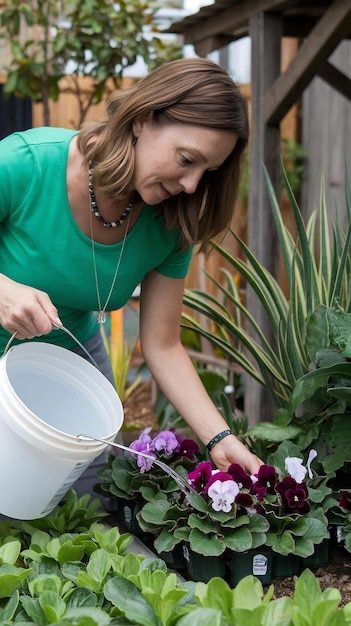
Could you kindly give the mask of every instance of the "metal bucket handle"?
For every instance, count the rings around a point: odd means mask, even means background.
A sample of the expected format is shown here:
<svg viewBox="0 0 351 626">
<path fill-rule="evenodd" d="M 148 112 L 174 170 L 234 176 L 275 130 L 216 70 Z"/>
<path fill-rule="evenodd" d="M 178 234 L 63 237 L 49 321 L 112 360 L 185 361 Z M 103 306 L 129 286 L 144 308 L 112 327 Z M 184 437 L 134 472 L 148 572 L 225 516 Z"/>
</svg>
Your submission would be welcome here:
<svg viewBox="0 0 351 626">
<path fill-rule="evenodd" d="M 55 329 L 62 330 L 74 340 L 87 356 L 94 366 L 98 369 L 100 368 L 97 363 L 81 342 L 80 342 L 72 332 L 62 325 L 54 324 Z M 11 345 L 17 334 L 15 331 L 12 335 L 6 345 L 4 350 L 3 355 L 7 355 L 6 354 L 11 346 Z"/>
</svg>

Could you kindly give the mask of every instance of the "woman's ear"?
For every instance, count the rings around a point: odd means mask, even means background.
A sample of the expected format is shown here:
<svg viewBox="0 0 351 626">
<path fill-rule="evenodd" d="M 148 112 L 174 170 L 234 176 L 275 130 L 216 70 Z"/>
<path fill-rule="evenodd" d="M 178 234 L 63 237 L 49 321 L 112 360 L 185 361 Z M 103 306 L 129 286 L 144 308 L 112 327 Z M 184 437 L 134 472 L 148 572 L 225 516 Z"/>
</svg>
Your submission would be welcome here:
<svg viewBox="0 0 351 626">
<path fill-rule="evenodd" d="M 138 139 L 140 135 L 145 124 L 151 123 L 152 121 L 153 116 L 152 112 L 149 113 L 136 116 L 132 124 L 132 128 L 133 136 Z"/>
</svg>

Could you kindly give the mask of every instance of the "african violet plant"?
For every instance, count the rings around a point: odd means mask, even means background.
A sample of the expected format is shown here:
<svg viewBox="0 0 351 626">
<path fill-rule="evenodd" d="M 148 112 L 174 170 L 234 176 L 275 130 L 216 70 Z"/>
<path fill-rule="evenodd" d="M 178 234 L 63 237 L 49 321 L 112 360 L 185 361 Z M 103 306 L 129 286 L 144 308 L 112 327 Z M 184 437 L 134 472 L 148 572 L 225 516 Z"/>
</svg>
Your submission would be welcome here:
<svg viewBox="0 0 351 626">
<path fill-rule="evenodd" d="M 269 522 L 269 530 L 267 534 L 267 545 L 271 547 L 273 551 L 283 555 L 293 554 L 305 558 L 313 554 L 316 545 L 329 538 L 328 521 L 326 514 L 335 504 L 335 500 L 332 495 L 332 490 L 327 483 L 334 477 L 334 473 L 327 476 L 320 476 L 311 468 L 311 464 L 318 454 L 312 448 L 304 465 L 303 456 L 298 448 L 290 442 L 282 442 L 275 453 L 268 457 L 269 464 L 261 466 L 253 488 L 260 502 L 258 509 L 263 513 Z"/>
<path fill-rule="evenodd" d="M 208 556 L 218 556 L 227 551 L 242 552 L 265 545 L 282 555 L 294 554 L 303 558 L 313 554 L 315 546 L 329 537 L 326 511 L 336 504 L 331 488 L 326 485 L 333 474 L 327 477 L 317 475 L 309 466 L 316 455 L 315 451 L 311 451 L 305 467 L 299 451 L 291 442 L 284 442 L 270 458 L 270 464 L 263 464 L 255 476 L 250 476 L 238 464 L 232 464 L 226 472 L 215 469 L 210 461 L 200 462 L 188 475 L 189 481 L 196 493 L 185 496 L 179 491 L 145 504 L 138 514 L 140 528 L 156 536 L 154 543 L 155 549 L 159 552 L 172 550 L 179 542 L 187 542 L 193 552 Z"/>
<path fill-rule="evenodd" d="M 107 464 L 99 474 L 101 482 L 97 490 L 106 495 L 110 495 L 127 500 L 152 501 L 156 498 L 166 498 L 168 494 L 178 491 L 179 487 L 176 482 L 154 463 L 152 462 L 152 458 L 164 462 L 183 478 L 187 477 L 187 471 L 193 467 L 198 459 L 200 450 L 198 445 L 194 440 L 183 438 L 173 430 L 160 431 L 153 436 L 151 434 L 151 428 L 147 428 L 142 431 L 137 439 L 128 446 L 133 450 L 147 454 L 150 458 L 128 454 L 110 455 Z"/>
</svg>

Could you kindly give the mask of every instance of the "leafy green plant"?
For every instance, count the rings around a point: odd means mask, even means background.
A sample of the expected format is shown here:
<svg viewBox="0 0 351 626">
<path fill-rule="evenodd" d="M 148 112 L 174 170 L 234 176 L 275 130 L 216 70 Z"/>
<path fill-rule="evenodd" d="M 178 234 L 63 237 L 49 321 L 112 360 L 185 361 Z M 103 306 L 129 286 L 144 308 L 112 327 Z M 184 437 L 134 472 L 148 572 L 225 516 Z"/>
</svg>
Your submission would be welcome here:
<svg viewBox="0 0 351 626">
<path fill-rule="evenodd" d="M 215 296 L 196 290 L 187 290 L 184 299 L 186 305 L 213 321 L 216 330 L 211 332 L 192 315 L 183 314 L 184 327 L 194 330 L 211 341 L 226 358 L 237 363 L 253 378 L 262 384 L 272 395 L 277 409 L 274 422 L 259 424 L 246 435 L 277 442 L 289 439 L 295 439 L 300 449 L 304 449 L 314 443 L 324 455 L 332 451 L 338 435 L 331 436 L 335 418 L 350 412 L 350 387 L 351 367 L 348 352 L 349 338 L 347 332 L 348 315 L 351 307 L 350 271 L 351 265 L 351 203 L 350 194 L 346 186 L 347 229 L 343 230 L 336 220 L 331 226 L 322 186 L 319 210 L 313 213 L 306 226 L 286 176 L 286 182 L 297 232 L 296 242 L 283 222 L 282 215 L 270 181 L 266 174 L 266 182 L 287 277 L 289 293 L 285 295 L 274 276 L 262 265 L 244 242 L 232 231 L 247 261 L 232 256 L 219 244 L 212 245 L 230 265 L 233 271 L 223 270 L 224 279 L 222 283 L 210 277 L 219 291 Z M 234 279 L 234 273 L 238 273 L 243 281 L 253 289 L 268 317 L 274 337 L 274 345 L 267 339 L 244 303 Z"/>
</svg>

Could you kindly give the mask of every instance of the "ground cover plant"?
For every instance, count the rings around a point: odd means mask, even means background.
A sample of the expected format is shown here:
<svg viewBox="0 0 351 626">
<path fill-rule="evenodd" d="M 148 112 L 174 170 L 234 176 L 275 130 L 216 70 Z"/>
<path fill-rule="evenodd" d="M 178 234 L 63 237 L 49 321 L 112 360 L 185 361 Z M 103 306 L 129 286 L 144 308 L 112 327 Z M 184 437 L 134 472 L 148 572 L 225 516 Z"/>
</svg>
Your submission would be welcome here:
<svg viewBox="0 0 351 626">
<path fill-rule="evenodd" d="M 169 572 L 161 559 L 150 559 L 127 552 L 132 537 L 102 523 L 96 503 L 92 504 L 89 495 L 79 499 L 72 490 L 67 498 L 47 517 L 40 521 L 41 528 L 37 528 L 37 523 L 3 520 L 0 527 L 0 623 L 5 626 L 15 624 L 25 625 L 88 626 L 128 625 L 157 626 L 240 626 L 245 623 L 257 626 L 347 626 L 351 624 L 351 604 L 340 606 L 341 595 L 337 589 L 322 590 L 313 574 L 308 569 L 296 580 L 292 597 L 274 598 L 274 586 L 264 589 L 259 581 L 251 576 L 244 579 L 233 589 L 220 578 L 212 578 L 208 584 L 179 581 L 174 573 Z M 85 529 L 80 514 L 84 506 L 90 510 L 90 516 Z M 70 521 L 72 528 L 70 532 L 60 531 L 60 524 Z M 93 508 L 98 520 L 93 521 Z M 72 505 L 77 514 L 72 515 Z"/>
</svg>

